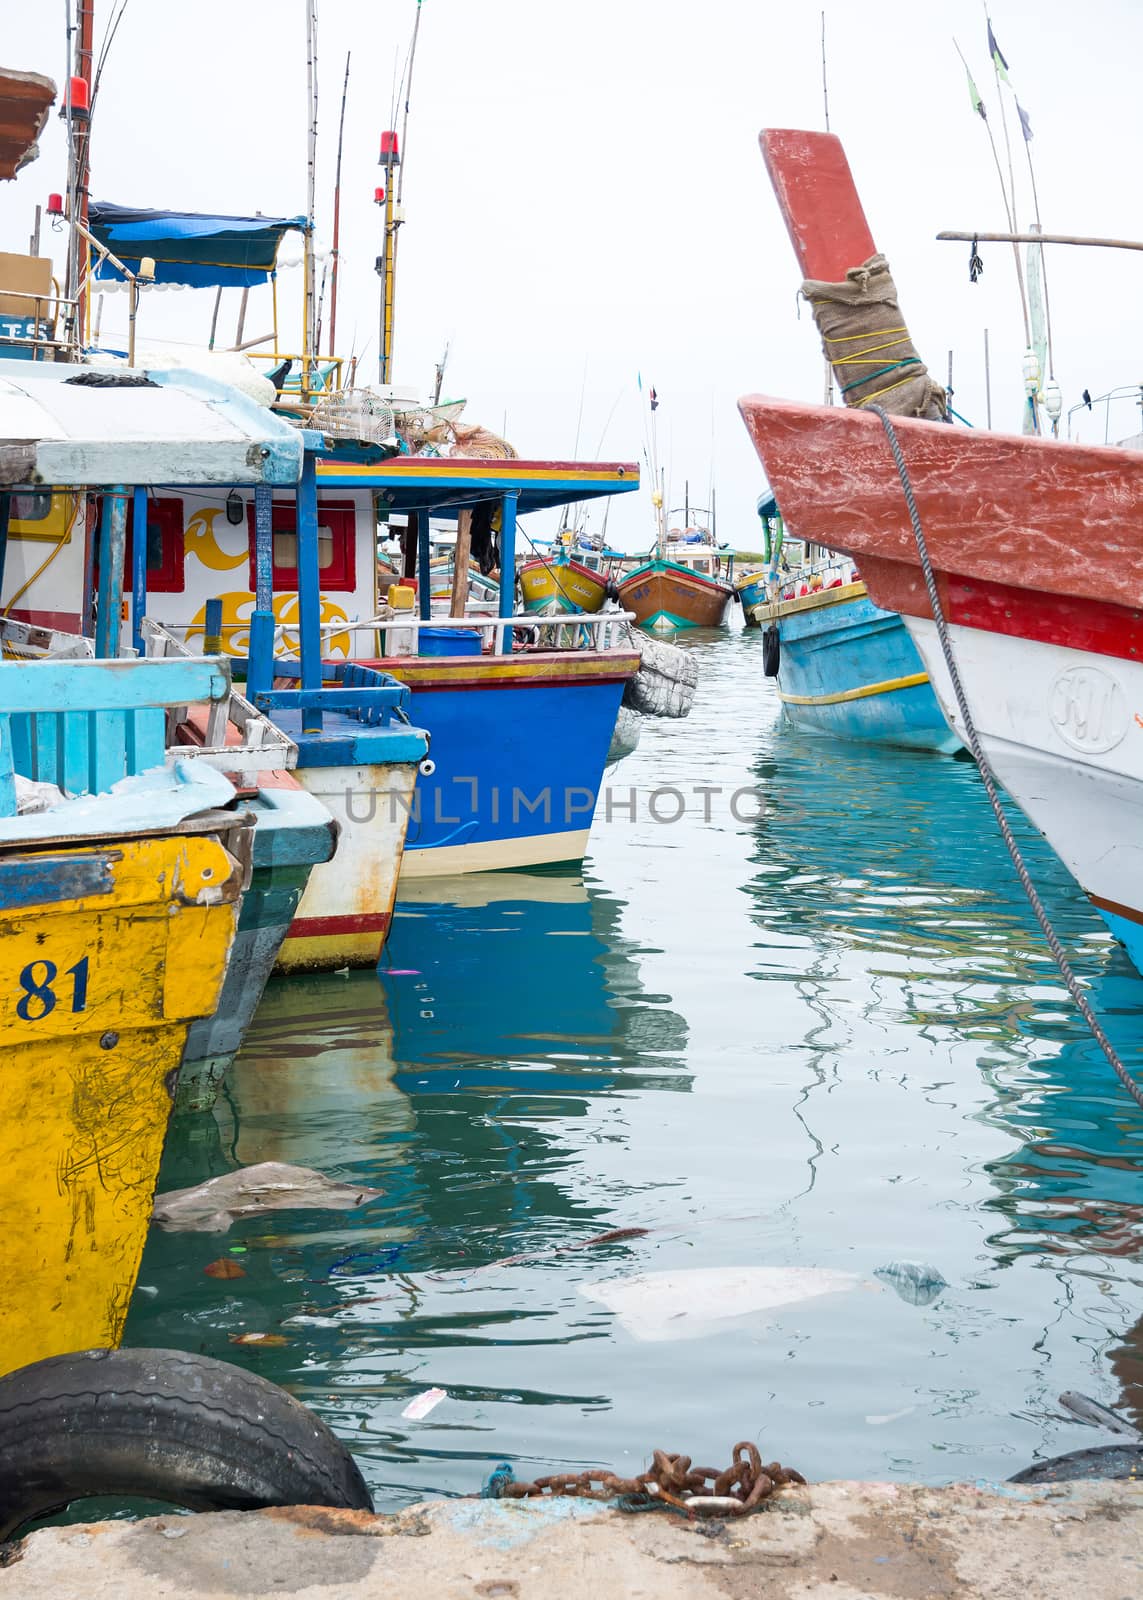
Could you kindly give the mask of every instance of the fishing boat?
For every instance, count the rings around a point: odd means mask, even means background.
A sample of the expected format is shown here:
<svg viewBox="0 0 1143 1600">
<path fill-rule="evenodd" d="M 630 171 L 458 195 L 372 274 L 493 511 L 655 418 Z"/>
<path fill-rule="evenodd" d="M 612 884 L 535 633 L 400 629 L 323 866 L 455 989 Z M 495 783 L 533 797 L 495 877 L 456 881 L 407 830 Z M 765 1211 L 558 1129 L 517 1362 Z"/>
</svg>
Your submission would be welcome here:
<svg viewBox="0 0 1143 1600">
<path fill-rule="evenodd" d="M 721 627 L 734 594 L 733 580 L 734 548 L 717 544 L 711 530 L 693 524 L 681 530 L 665 531 L 652 554 L 625 573 L 618 585 L 619 604 L 632 612 L 638 625 L 655 632 L 666 633 L 689 627 Z"/>
<path fill-rule="evenodd" d="M 954 658 L 985 753 L 1009 793 L 1046 838 L 1143 971 L 1143 855 L 1137 846 L 1143 791 L 1143 725 L 1133 709 L 1143 702 L 1139 597 L 1143 590 L 1143 455 L 1136 451 L 956 428 L 934 421 L 899 416 L 893 423 L 921 520 Z M 751 396 L 739 405 L 790 527 L 855 558 L 874 602 L 903 616 L 950 725 L 962 736 L 960 714 L 933 616 L 903 488 L 882 420 L 874 415 Z M 851 268 L 867 267 L 877 253 L 842 147 L 833 136 L 780 129 L 762 134 L 762 147 L 792 232 L 819 265 L 813 276 L 842 282 Z"/>
<path fill-rule="evenodd" d="M 6 494 L 7 527 L 0 529 L 0 554 L 7 604 L 0 625 L 0 644 L 9 658 L 121 659 L 124 650 L 176 659 L 187 652 L 146 617 L 150 500 L 157 484 L 192 494 L 218 477 L 251 485 L 290 487 L 301 477 L 305 446 L 299 433 L 236 393 L 183 374 L 152 371 L 144 388 L 64 362 L 0 361 L 0 434 L 19 437 L 19 446 L 0 446 L 15 476 L 30 486 Z M 148 759 L 161 765 L 166 754 L 221 772 L 228 804 L 240 800 L 255 822 L 253 881 L 242 905 L 237 937 L 218 1012 L 195 1023 L 187 1040 L 178 1092 L 181 1105 L 198 1110 L 211 1103 L 239 1047 L 316 866 L 331 861 L 338 833 L 330 813 L 293 775 L 299 748 L 228 683 L 225 694 L 207 704 L 186 698 Z M 82 793 L 86 775 L 56 752 L 49 777 L 69 794 Z M 120 622 L 125 591 L 131 594 L 131 623 Z"/>
<path fill-rule="evenodd" d="M 560 545 L 551 559 L 540 554 L 524 562 L 517 571 L 525 613 L 547 615 L 572 612 L 597 613 L 614 588 L 605 574 L 593 570 L 569 554 L 566 548 Z"/>
<path fill-rule="evenodd" d="M 764 548 L 759 559 L 738 552 L 737 559 L 738 571 L 733 580 L 735 596 L 743 611 L 744 624 L 747 629 L 756 629 L 761 625 L 753 609 L 767 599 L 769 580 L 776 575 L 782 543 L 781 522 L 773 496 L 767 492 L 759 497 L 756 508 L 762 527 Z"/>
<path fill-rule="evenodd" d="M 270 561 L 269 623 L 256 640 L 252 498 L 236 489 L 242 515 L 225 519 L 229 489 L 207 504 L 162 494 L 155 500 L 166 560 L 178 578 L 153 598 L 154 621 L 198 650 L 206 633 L 208 600 L 220 602 L 219 647 L 239 663 L 250 657 L 247 697 L 299 744 L 299 777 L 332 808 L 343 831 L 335 866 L 355 834 L 401 829 L 403 879 L 582 860 L 625 685 L 641 667 L 618 612 L 576 619 L 576 641 L 561 638 L 540 649 L 533 643 L 535 617 L 514 613 L 511 594 L 502 590 L 499 616 L 434 616 L 428 591 L 418 587 L 416 612 L 391 608 L 378 588 L 373 497 L 381 496 L 416 561 L 426 557 L 429 514 L 446 517 L 479 502 L 501 505 L 500 565 L 510 571 L 517 514 L 638 488 L 638 469 L 632 464 L 487 461 L 402 456 L 366 464 L 326 440 L 314 475 L 315 515 L 326 542 L 325 560 L 312 582 L 317 687 L 364 674 L 399 687 L 401 711 L 432 740 L 414 792 L 370 794 L 361 779 L 307 770 L 301 727 L 271 684 L 298 672 L 299 616 L 310 592 L 290 553 L 296 511 L 292 501 L 275 499 L 272 514 L 278 558 Z M 294 924 L 278 964 L 291 963 Z M 219 591 L 219 573 L 229 571 L 236 586 Z M 356 893 L 367 893 L 368 877 L 359 870 Z"/>
<path fill-rule="evenodd" d="M 862 741 L 947 753 L 960 749 L 961 741 L 946 721 L 922 661 L 901 616 L 874 603 L 851 560 L 828 557 L 771 586 L 771 595 L 753 607 L 754 618 L 769 633 L 764 670 L 776 680 L 785 718 L 799 728 Z"/>
<path fill-rule="evenodd" d="M 119 1349 L 146 1240 L 173 1096 L 191 1029 L 209 1018 L 223 999 L 250 867 L 253 817 L 230 809 L 232 786 L 204 763 L 161 764 L 168 716 L 189 704 L 226 705 L 229 677 L 216 661 L 63 659 L 0 663 L 0 960 L 8 977 L 0 1021 L 7 1087 L 0 1151 L 7 1177 L 0 1196 L 0 1264 L 20 1293 L 6 1295 L 0 1318 L 5 1353 L 0 1361 L 0 1542 L 31 1520 L 99 1494 L 151 1498 L 202 1510 L 321 1500 L 368 1509 L 368 1493 L 346 1449 L 286 1392 L 227 1363 L 165 1349 Z M 56 784 L 63 772 L 80 793 L 63 799 Z"/>
</svg>

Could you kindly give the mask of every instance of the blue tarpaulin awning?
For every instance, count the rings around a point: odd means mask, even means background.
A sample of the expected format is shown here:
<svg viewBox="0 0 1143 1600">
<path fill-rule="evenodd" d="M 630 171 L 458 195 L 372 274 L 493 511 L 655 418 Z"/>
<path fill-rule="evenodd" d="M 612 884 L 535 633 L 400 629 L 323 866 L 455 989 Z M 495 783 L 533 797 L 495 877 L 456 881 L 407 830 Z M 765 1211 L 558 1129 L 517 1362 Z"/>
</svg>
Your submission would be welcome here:
<svg viewBox="0 0 1143 1600">
<path fill-rule="evenodd" d="M 229 216 L 131 208 L 105 203 L 91 203 L 88 222 L 93 235 L 134 273 L 144 255 L 153 258 L 156 264 L 155 282 L 202 287 L 248 287 L 264 282 L 274 268 L 283 233 L 306 230 L 305 217 Z M 122 281 L 122 274 L 105 259 L 96 268 L 96 278 Z"/>
</svg>

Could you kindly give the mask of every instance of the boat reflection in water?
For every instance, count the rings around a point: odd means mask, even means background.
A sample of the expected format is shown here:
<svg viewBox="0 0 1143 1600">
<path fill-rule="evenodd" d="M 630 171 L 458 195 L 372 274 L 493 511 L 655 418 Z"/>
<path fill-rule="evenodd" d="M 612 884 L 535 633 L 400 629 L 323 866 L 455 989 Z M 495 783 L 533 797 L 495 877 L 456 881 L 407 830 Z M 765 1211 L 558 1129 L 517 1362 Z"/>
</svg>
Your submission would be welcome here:
<svg viewBox="0 0 1143 1600">
<path fill-rule="evenodd" d="M 836 1155 L 835 1090 L 843 1094 L 850 1124 L 864 1100 L 877 1120 L 908 1117 L 902 1096 L 920 1091 L 942 1110 L 920 1142 L 928 1167 L 922 1184 L 944 1212 L 963 1208 L 973 1214 L 976 1246 L 958 1263 L 938 1225 L 925 1222 L 916 1186 L 911 1217 L 891 1207 L 886 1218 L 895 1254 L 936 1258 L 946 1277 L 986 1296 L 957 1320 L 956 1342 L 987 1334 L 984 1360 L 992 1373 L 1007 1373 L 1009 1395 L 996 1416 L 996 1477 L 1040 1458 L 1109 1441 L 1062 1415 L 1056 1396 L 1075 1387 L 1143 1422 L 1143 1322 L 1138 1313 L 1139 1258 L 1143 1245 L 1143 1121 L 1074 1008 L 1015 877 L 972 764 L 816 740 L 783 727 L 758 772 L 771 802 L 758 828 L 751 896 L 760 939 L 760 977 L 794 976 L 818 1023 L 806 1036 L 806 1087 L 799 1112 L 810 1141 L 811 1187 L 820 1162 Z M 1008 818 L 1058 934 L 1094 1009 L 1136 1080 L 1143 1083 L 1143 983 L 1050 849 L 1011 805 Z M 967 1395 L 945 1392 L 933 1377 L 941 1429 L 962 1412 Z M 965 1118 L 979 1123 L 995 1147 L 958 1129 Z M 917 1040 L 915 1052 L 901 1046 L 903 1021 Z M 982 1370 L 977 1406 L 993 1384 Z"/>
<path fill-rule="evenodd" d="M 526 1456 L 530 1434 L 520 1405 L 566 1406 L 569 1457 L 584 1408 L 603 1401 L 582 1370 L 573 1382 L 564 1349 L 525 1363 L 544 1388 L 522 1388 L 521 1350 L 591 1337 L 560 1256 L 556 1272 L 489 1267 L 506 1257 L 576 1244 L 624 1224 L 625 1099 L 637 1092 L 690 1089 L 682 1058 L 688 1032 L 682 1018 L 641 986 L 636 949 L 617 932 L 622 905 L 585 885 L 577 875 L 490 874 L 434 881 L 399 903 L 380 972 L 316 975 L 273 982 L 214 1119 L 186 1119 L 169 1152 L 163 1187 L 189 1184 L 231 1167 L 271 1160 L 306 1166 L 383 1191 L 381 1198 L 353 1212 L 276 1213 L 239 1221 L 228 1235 L 152 1235 L 142 1280 L 159 1293 L 135 1300 L 133 1333 L 146 1343 L 192 1340 L 212 1353 L 255 1334 L 243 1358 L 309 1402 L 351 1447 L 385 1503 L 446 1490 L 472 1490 L 507 1449 Z M 463 1404 L 443 1408 L 430 1433 L 399 1415 L 409 1398 L 436 1382 Z M 204 1299 L 204 1269 L 221 1255 L 245 1271 Z M 585 1252 L 599 1275 L 629 1259 L 621 1240 Z"/>
</svg>

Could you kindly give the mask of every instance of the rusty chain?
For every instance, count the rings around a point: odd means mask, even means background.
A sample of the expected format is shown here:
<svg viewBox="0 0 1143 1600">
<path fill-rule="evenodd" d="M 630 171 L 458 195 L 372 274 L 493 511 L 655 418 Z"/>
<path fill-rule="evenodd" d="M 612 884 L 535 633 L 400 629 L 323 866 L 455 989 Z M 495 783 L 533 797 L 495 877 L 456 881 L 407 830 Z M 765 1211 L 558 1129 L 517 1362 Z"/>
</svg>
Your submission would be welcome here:
<svg viewBox="0 0 1143 1600">
<path fill-rule="evenodd" d="M 597 1500 L 618 1500 L 628 1509 L 649 1509 L 656 1505 L 667 1505 L 690 1516 L 740 1517 L 757 1509 L 777 1488 L 790 1484 L 804 1485 L 806 1480 L 797 1471 L 773 1462 L 764 1466 L 758 1448 L 747 1440 L 734 1445 L 731 1465 L 723 1470 L 692 1466 L 691 1458 L 655 1449 L 650 1470 L 629 1479 L 604 1470 L 552 1474 L 529 1481 L 517 1481 L 506 1463 L 494 1472 L 483 1494 L 489 1498 L 521 1499 L 569 1496 Z"/>
</svg>

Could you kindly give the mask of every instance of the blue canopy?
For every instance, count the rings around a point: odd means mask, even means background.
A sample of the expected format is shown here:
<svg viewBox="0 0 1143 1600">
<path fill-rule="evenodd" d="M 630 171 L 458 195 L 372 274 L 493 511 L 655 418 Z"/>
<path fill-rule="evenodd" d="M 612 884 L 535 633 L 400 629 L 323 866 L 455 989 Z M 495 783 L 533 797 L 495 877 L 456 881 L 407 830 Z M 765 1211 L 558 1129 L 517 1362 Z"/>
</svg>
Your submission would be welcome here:
<svg viewBox="0 0 1143 1600">
<path fill-rule="evenodd" d="M 91 203 L 88 223 L 94 236 L 124 262 L 130 271 L 136 271 L 143 256 L 151 256 L 156 262 L 155 282 L 203 287 L 228 286 L 248 287 L 264 282 L 274 269 L 283 233 L 292 230 L 306 230 L 306 217 L 227 216 L 129 208 L 107 203 Z M 96 268 L 96 278 L 122 280 L 122 275 L 105 259 Z"/>
</svg>

